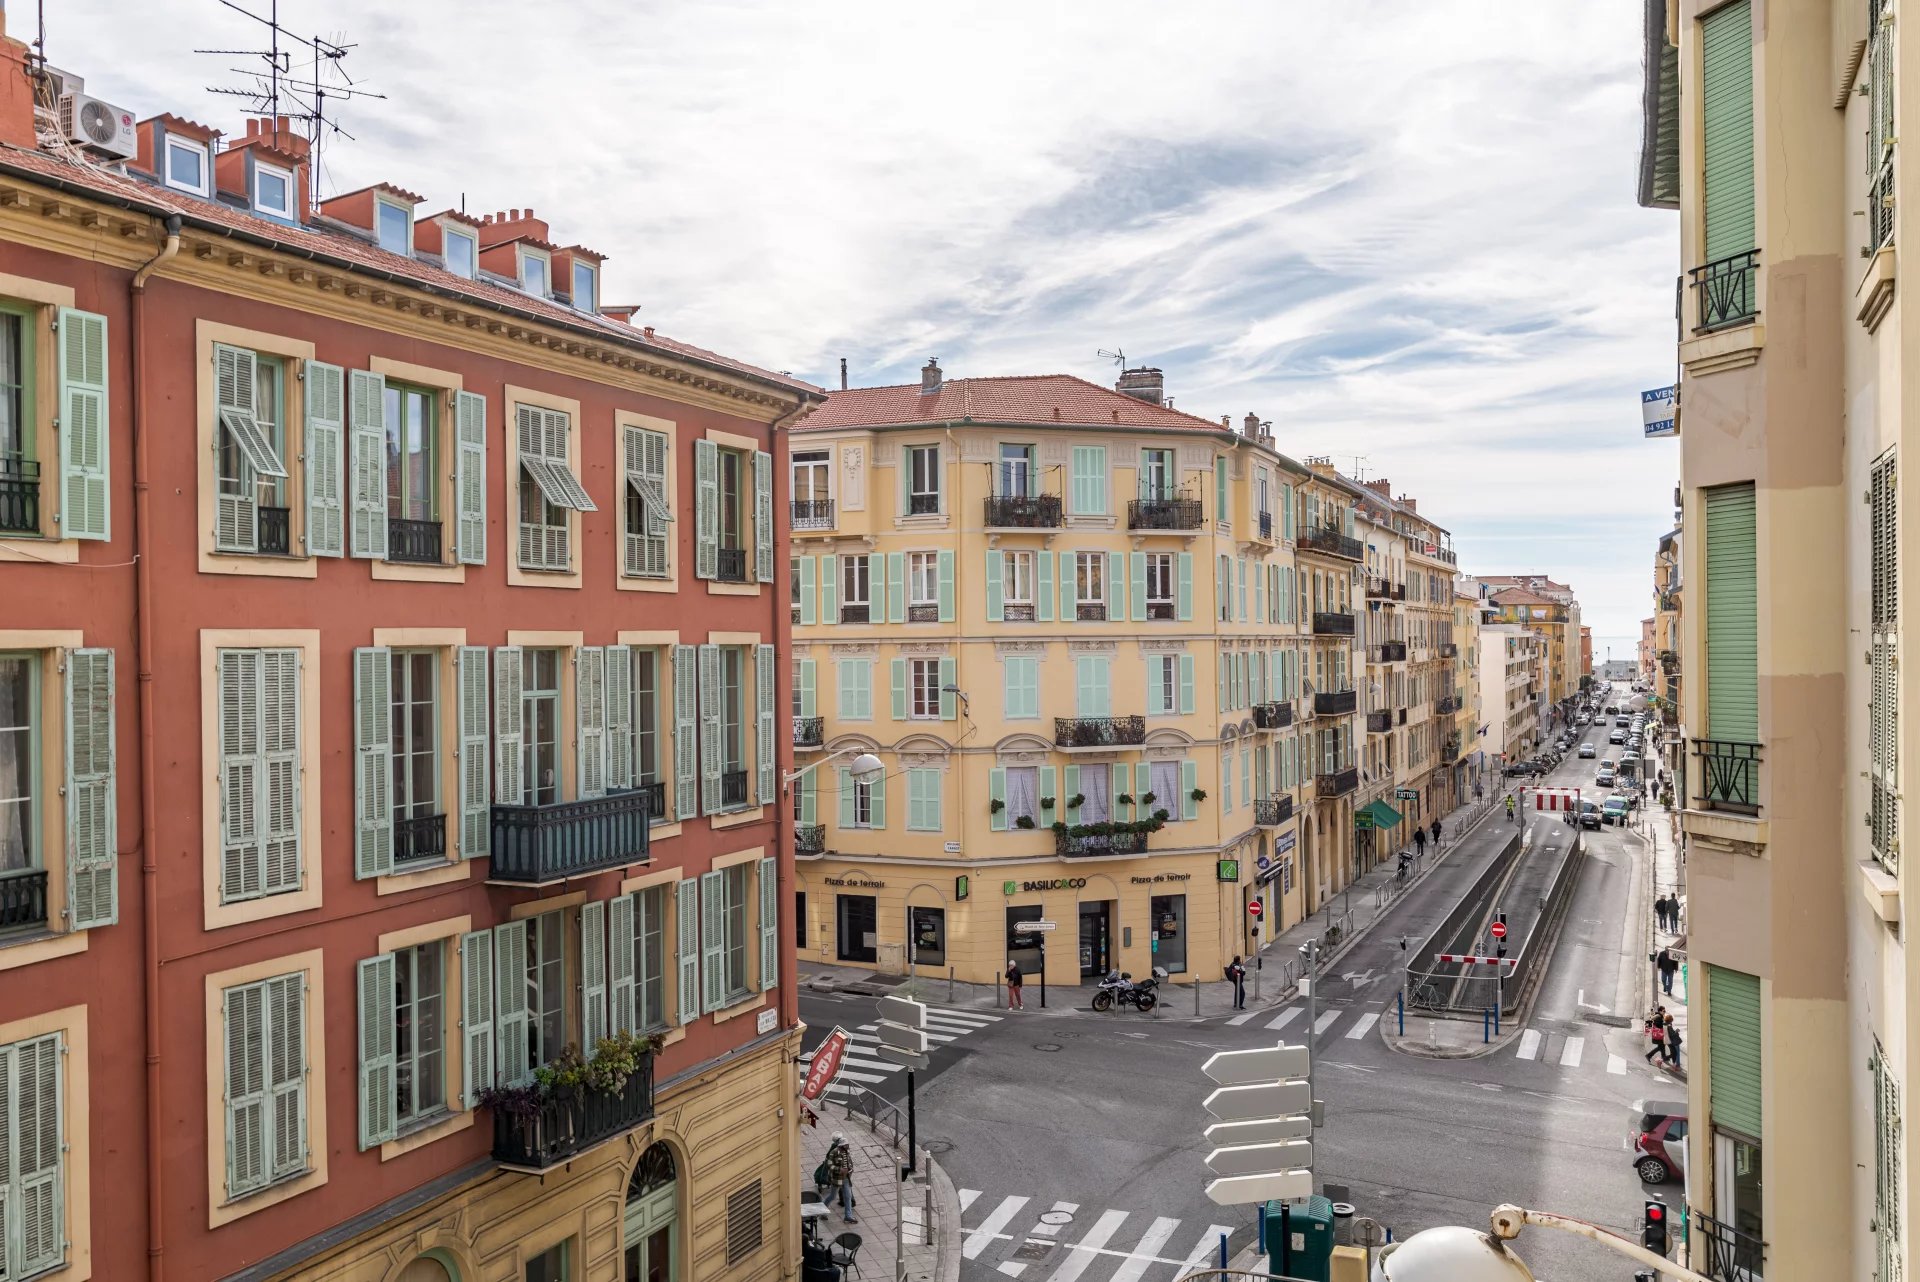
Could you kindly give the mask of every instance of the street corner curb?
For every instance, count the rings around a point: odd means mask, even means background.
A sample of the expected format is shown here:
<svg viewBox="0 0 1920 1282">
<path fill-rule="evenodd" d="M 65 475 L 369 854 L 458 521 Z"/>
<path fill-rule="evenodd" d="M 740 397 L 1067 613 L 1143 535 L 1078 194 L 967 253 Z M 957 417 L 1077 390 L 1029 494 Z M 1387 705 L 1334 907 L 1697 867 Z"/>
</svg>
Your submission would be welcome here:
<svg viewBox="0 0 1920 1282">
<path fill-rule="evenodd" d="M 1483 1058 L 1505 1049 L 1519 1036 L 1520 1029 L 1505 1033 L 1488 1043 L 1468 1047 L 1431 1046 L 1412 1036 L 1382 1031 L 1381 1039 L 1390 1051 L 1411 1057 L 1439 1060 L 1462 1060 Z"/>
<path fill-rule="evenodd" d="M 956 1187 L 941 1166 L 929 1155 L 926 1159 L 935 1201 L 933 1235 L 936 1254 L 935 1282 L 958 1282 L 962 1255 L 960 1226 L 962 1212 Z"/>
<path fill-rule="evenodd" d="M 1602 1012 L 1587 1011 L 1582 1013 L 1581 1018 L 1586 1022 L 1617 1028 L 1630 1028 L 1633 1022 L 1632 1017 Z"/>
</svg>

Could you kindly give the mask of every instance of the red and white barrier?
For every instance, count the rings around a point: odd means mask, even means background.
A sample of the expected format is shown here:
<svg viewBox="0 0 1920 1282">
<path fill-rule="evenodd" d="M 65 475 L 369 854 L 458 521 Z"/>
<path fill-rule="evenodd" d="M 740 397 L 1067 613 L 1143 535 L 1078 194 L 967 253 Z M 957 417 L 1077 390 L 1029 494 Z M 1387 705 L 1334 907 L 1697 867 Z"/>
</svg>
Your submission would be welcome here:
<svg viewBox="0 0 1920 1282">
<path fill-rule="evenodd" d="M 1576 811 L 1582 794 L 1579 788 L 1540 788 L 1533 791 L 1534 802 L 1536 811 L 1545 812 Z"/>
</svg>

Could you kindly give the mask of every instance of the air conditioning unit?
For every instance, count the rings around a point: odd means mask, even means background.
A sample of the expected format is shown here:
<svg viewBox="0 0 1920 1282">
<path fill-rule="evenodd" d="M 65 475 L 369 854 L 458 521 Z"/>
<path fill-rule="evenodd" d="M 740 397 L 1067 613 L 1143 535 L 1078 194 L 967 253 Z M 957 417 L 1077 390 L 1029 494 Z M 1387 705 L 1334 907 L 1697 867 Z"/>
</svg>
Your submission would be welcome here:
<svg viewBox="0 0 1920 1282">
<path fill-rule="evenodd" d="M 130 158 L 136 155 L 137 147 L 134 116 L 131 112 L 107 102 L 78 93 L 69 93 L 60 98 L 60 127 L 68 140 L 113 157 Z"/>
<path fill-rule="evenodd" d="M 47 65 L 40 68 L 50 85 L 52 101 L 57 102 L 68 94 L 84 94 L 85 84 L 84 77 Z"/>
</svg>

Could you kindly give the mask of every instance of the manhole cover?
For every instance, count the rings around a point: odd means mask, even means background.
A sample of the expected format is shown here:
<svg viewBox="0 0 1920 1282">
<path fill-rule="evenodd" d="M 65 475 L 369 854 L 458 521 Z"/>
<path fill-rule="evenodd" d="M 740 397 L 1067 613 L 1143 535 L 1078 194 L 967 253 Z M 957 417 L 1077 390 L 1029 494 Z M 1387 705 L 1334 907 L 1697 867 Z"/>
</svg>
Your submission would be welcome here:
<svg viewBox="0 0 1920 1282">
<path fill-rule="evenodd" d="M 1056 1043 L 1036 1043 L 1033 1048 L 1038 1051 L 1051 1053 L 1060 1051 L 1062 1048 L 1060 1044 Z"/>
<path fill-rule="evenodd" d="M 1054 1249 L 1054 1243 L 1030 1239 L 1012 1253 L 1014 1259 L 1029 1262 L 1044 1260 Z"/>
<path fill-rule="evenodd" d="M 1043 1214 L 1039 1217 L 1042 1223 L 1053 1225 L 1064 1225 L 1071 1222 L 1073 1217 L 1070 1212 L 1055 1210 Z"/>
<path fill-rule="evenodd" d="M 922 1146 L 929 1154 L 945 1154 L 954 1150 L 954 1143 L 948 1139 L 933 1139 L 925 1142 Z"/>
</svg>

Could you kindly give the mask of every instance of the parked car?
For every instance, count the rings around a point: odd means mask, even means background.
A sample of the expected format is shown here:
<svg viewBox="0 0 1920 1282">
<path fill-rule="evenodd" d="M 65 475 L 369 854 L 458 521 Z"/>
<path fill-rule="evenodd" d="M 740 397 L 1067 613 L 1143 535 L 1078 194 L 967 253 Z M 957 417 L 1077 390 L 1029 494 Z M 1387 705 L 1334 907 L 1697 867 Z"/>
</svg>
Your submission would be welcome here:
<svg viewBox="0 0 1920 1282">
<path fill-rule="evenodd" d="M 1589 713 L 1583 712 L 1577 716 L 1577 724 L 1583 727 L 1591 725 L 1592 718 Z"/>
<path fill-rule="evenodd" d="M 1583 759 L 1590 759 L 1595 758 L 1597 754 L 1597 750 L 1594 744 L 1590 743 L 1582 743 L 1579 748 L 1578 752 L 1578 756 Z"/>
<path fill-rule="evenodd" d="M 1596 774 L 1596 785 L 1605 788 L 1612 788 L 1616 781 L 1616 776 L 1612 769 L 1603 769 Z"/>
<path fill-rule="evenodd" d="M 1623 745 L 1626 739 L 1626 733 L 1622 730 L 1616 729 L 1611 731 L 1608 738 L 1608 742 L 1613 745 Z"/>
<path fill-rule="evenodd" d="M 1662 1102 L 1646 1101 L 1632 1149 L 1634 1168 L 1640 1179 L 1647 1184 L 1659 1184 L 1684 1178 L 1686 1168 L 1685 1143 L 1687 1132 L 1687 1105 L 1682 1101 Z"/>
<path fill-rule="evenodd" d="M 1626 729 L 1630 724 L 1630 718 L 1626 716 L 1616 716 L 1614 724 L 1617 728 Z"/>
<path fill-rule="evenodd" d="M 1623 796 L 1608 797 L 1602 807 L 1602 819 L 1604 823 L 1624 826 L 1629 821 L 1629 800 Z"/>
</svg>

